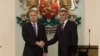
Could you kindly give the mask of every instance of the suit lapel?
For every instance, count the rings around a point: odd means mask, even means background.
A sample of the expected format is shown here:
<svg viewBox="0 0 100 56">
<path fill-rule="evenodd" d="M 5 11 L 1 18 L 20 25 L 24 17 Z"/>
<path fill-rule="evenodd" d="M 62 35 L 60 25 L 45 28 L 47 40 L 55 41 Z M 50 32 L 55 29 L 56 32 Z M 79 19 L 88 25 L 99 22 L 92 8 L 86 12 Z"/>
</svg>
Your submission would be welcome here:
<svg viewBox="0 0 100 56">
<path fill-rule="evenodd" d="M 64 32 L 67 27 L 68 27 L 69 23 L 69 19 L 67 23 L 66 23 L 64 28 L 63 30 Z"/>
<path fill-rule="evenodd" d="M 35 30 L 34 29 L 31 23 L 29 23 L 30 30 L 32 31 L 35 36 L 36 36 Z"/>
<path fill-rule="evenodd" d="M 61 31 L 65 31 L 65 29 L 68 27 L 69 23 L 69 19 L 68 21 L 65 25 L 63 29 L 64 30 L 61 30 L 61 26 L 60 24 L 60 29 Z"/>
<path fill-rule="evenodd" d="M 37 23 L 37 28 L 38 32 L 37 33 L 37 38 L 39 34 L 41 28 L 39 23 Z"/>
<path fill-rule="evenodd" d="M 61 31 L 61 26 L 60 24 L 59 30 L 60 32 L 59 33 L 61 37 L 62 37 L 65 32 L 66 34 L 65 30 L 66 32 L 66 28 L 67 30 L 69 26 L 68 27 L 69 23 L 69 19 L 68 21 L 65 25 L 64 29 L 62 30 Z"/>
</svg>

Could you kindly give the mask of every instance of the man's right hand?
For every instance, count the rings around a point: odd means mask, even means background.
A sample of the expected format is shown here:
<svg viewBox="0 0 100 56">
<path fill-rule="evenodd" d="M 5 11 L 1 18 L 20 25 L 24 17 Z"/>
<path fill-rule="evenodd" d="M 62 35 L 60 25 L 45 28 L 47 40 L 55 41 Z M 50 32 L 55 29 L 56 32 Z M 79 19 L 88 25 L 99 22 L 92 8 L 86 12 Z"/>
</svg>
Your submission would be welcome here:
<svg viewBox="0 0 100 56">
<path fill-rule="evenodd" d="M 45 44 L 43 41 L 39 41 L 39 43 L 37 40 L 36 45 L 37 45 L 42 48 L 46 45 Z"/>
</svg>

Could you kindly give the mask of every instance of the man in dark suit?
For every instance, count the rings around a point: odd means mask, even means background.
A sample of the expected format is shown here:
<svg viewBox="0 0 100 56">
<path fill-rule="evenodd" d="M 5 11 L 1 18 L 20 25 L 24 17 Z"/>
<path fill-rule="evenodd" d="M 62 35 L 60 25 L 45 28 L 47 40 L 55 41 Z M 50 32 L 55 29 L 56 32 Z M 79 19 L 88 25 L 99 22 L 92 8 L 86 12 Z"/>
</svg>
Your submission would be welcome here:
<svg viewBox="0 0 100 56">
<path fill-rule="evenodd" d="M 50 45 L 56 43 L 58 40 L 58 56 L 75 56 L 75 54 L 77 51 L 76 47 L 77 48 L 78 37 L 77 32 L 77 25 L 75 24 L 76 23 L 69 20 L 68 19 L 68 15 L 69 15 L 67 10 L 63 8 L 62 10 L 61 8 L 60 15 L 60 20 L 62 23 L 61 24 L 57 26 L 56 32 L 53 38 L 47 42 L 47 45 Z"/>
<path fill-rule="evenodd" d="M 46 44 L 43 44 L 47 42 L 46 32 L 45 34 L 45 28 L 41 23 L 37 22 L 38 18 L 38 14 L 37 10 L 30 10 L 29 14 L 30 22 L 25 24 L 25 25 L 22 26 L 22 35 L 25 42 L 25 45 L 24 49 L 23 56 L 47 56 L 47 51 L 48 53 L 47 46 L 43 46 Z"/>
</svg>

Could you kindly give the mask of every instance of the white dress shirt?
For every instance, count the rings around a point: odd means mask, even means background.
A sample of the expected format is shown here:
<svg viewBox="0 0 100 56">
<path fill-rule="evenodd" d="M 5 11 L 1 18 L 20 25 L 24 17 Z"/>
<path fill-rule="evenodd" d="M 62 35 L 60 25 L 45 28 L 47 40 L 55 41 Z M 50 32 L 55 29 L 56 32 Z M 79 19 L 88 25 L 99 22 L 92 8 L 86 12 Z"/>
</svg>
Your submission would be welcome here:
<svg viewBox="0 0 100 56">
<path fill-rule="evenodd" d="M 68 21 L 68 19 L 66 19 L 63 23 L 63 30 Z"/>
<path fill-rule="evenodd" d="M 37 37 L 38 33 L 38 27 L 37 22 L 33 23 L 32 21 L 31 23 L 34 29 L 34 25 L 36 27 L 35 32 Z"/>
</svg>

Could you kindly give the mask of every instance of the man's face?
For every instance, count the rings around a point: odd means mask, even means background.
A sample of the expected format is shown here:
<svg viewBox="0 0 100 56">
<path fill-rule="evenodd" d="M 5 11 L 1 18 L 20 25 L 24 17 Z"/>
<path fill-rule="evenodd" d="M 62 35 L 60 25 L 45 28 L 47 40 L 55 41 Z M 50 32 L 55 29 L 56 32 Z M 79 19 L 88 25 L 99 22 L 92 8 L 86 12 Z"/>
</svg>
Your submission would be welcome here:
<svg viewBox="0 0 100 56">
<path fill-rule="evenodd" d="M 66 20 L 67 18 L 68 20 L 68 13 L 64 12 L 60 12 L 60 21 L 62 21 L 62 22 Z"/>
<path fill-rule="evenodd" d="M 33 11 L 32 10 L 29 14 L 30 21 L 35 22 L 38 20 L 38 16 L 37 12 Z"/>
</svg>

